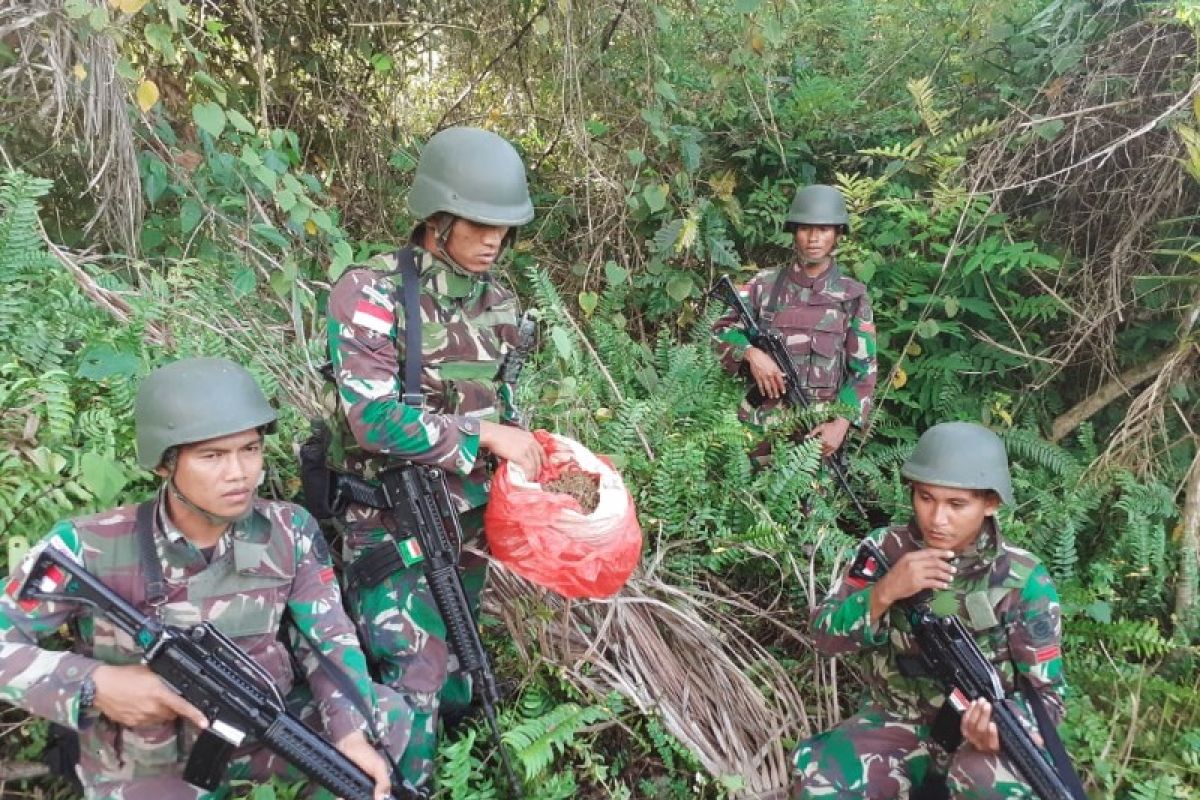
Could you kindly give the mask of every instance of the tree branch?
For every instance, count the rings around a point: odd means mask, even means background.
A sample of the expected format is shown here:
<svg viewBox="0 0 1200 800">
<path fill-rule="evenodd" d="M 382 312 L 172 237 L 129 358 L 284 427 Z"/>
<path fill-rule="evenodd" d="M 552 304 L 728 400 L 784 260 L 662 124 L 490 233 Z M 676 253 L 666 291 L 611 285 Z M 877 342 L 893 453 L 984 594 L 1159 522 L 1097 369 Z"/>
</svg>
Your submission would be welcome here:
<svg viewBox="0 0 1200 800">
<path fill-rule="evenodd" d="M 1179 353 L 1176 348 L 1169 348 L 1149 362 L 1130 368 L 1102 386 L 1095 392 L 1056 418 L 1051 427 L 1050 441 L 1056 443 L 1116 399 L 1160 372 L 1169 361 Z"/>
</svg>

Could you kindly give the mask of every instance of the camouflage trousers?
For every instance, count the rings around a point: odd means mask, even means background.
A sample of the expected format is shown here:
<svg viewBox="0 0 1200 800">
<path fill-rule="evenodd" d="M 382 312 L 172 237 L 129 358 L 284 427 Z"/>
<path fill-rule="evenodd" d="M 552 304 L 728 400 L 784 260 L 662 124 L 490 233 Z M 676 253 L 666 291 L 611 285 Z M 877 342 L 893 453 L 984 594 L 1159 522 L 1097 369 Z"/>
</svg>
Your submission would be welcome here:
<svg viewBox="0 0 1200 800">
<path fill-rule="evenodd" d="M 439 718 L 466 712 L 472 700 L 471 676 L 460 671 L 458 663 L 446 641 L 445 626 L 427 584 L 421 562 L 400 569 L 375 586 L 347 586 L 351 614 L 358 625 L 368 660 L 376 671 L 377 680 L 397 690 L 412 707 L 414 715 L 411 737 L 400 762 L 402 776 L 416 787 L 428 787 L 431 782 L 438 744 L 437 733 Z M 348 513 L 346 564 L 388 537 L 379 511 L 353 505 Z M 460 561 L 460 572 L 472 612 L 478 613 L 479 600 L 486 578 L 487 563 L 485 558 L 463 551 Z M 460 521 L 467 544 L 482 541 L 483 508 L 462 514 Z"/>
<path fill-rule="evenodd" d="M 166 774 L 138 776 L 137 765 L 129 765 L 132 777 L 117 777 L 96 771 L 85 756 L 76 770 L 84 789 L 85 800 L 223 800 L 235 796 L 249 796 L 255 785 L 262 784 L 275 776 L 288 783 L 308 779 L 299 770 L 261 745 L 255 744 L 243 750 L 236 751 L 226 772 L 226 783 L 210 792 L 185 782 L 182 777 L 184 765 L 181 761 Z M 413 717 L 411 710 L 400 694 L 384 686 L 375 686 L 377 700 L 375 726 L 384 738 L 385 757 L 396 757 L 406 748 Z M 301 684 L 291 691 L 286 698 L 289 709 L 314 730 L 322 731 L 322 724 L 317 702 L 313 699 L 307 684 Z M 323 788 L 315 787 L 310 789 L 308 796 L 317 800 L 333 800 L 333 795 Z"/>
<path fill-rule="evenodd" d="M 1016 774 L 1004 756 L 983 753 L 964 742 L 949 759 L 938 746 L 929 744 L 929 726 L 897 718 L 874 706 L 868 707 L 831 729 L 800 743 L 794 755 L 794 771 L 790 797 L 794 800 L 823 798 L 884 800 L 894 798 L 908 798 L 910 788 L 921 784 L 936 762 L 941 772 L 944 768 L 951 797 L 963 800 L 1035 800 L 1031 788 Z"/>
</svg>

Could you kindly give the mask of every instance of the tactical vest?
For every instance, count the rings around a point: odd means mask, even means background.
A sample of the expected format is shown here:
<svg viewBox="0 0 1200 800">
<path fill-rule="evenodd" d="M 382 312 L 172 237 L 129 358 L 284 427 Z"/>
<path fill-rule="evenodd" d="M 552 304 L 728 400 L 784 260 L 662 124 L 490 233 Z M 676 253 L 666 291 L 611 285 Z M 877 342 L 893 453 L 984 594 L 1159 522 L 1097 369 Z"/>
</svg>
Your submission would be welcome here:
<svg viewBox="0 0 1200 800">
<path fill-rule="evenodd" d="M 267 501 L 255 501 L 255 514 L 234 529 L 232 547 L 191 578 L 173 577 L 168 558 L 171 550 L 188 545 L 170 542 L 156 529 L 155 539 L 164 568 L 166 599 L 156 607 L 147 600 L 147 580 L 140 563 L 138 539 L 132 529 L 136 505 L 76 521 L 86 568 L 142 612 L 158 616 L 164 623 L 186 626 L 207 620 L 232 639 L 269 673 L 284 695 L 293 687 L 293 669 L 289 653 L 277 637 L 296 571 L 294 538 L 273 525 L 260 509 Z M 104 780 L 127 780 L 175 772 L 181 769 L 197 731 L 179 721 L 127 728 L 98 715 L 80 732 L 81 764 L 86 772 L 94 766 Z M 114 665 L 139 664 L 142 651 L 101 614 L 82 618 L 78 629 L 84 650 L 99 661 Z M 101 519 L 108 525 L 113 514 L 128 515 L 130 533 L 113 537 L 113 530 L 88 525 Z"/>
<path fill-rule="evenodd" d="M 770 287 L 763 287 L 768 299 L 762 310 L 763 321 L 776 329 L 783 338 L 800 375 L 805 382 L 804 389 L 812 402 L 830 402 L 836 399 L 846 375 L 846 340 L 849 333 L 853 305 L 865 292 L 865 286 L 840 274 L 838 266 L 834 263 L 822 289 L 817 291 L 801 290 L 809 293 L 806 301 L 781 306 L 782 295 L 789 290 L 798 291 L 786 278 L 788 268 L 778 269 Z"/>
</svg>

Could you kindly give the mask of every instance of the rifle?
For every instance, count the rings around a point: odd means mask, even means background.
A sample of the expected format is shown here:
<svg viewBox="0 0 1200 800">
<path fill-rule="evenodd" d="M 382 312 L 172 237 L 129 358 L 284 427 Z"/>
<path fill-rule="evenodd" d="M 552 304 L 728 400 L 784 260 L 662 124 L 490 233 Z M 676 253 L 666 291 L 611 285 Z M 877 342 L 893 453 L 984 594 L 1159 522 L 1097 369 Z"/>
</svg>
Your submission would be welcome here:
<svg viewBox="0 0 1200 800">
<path fill-rule="evenodd" d="M 200 735 L 185 767 L 184 780 L 210 791 L 219 787 L 232 752 L 248 739 L 255 739 L 303 772 L 311 780 L 345 800 L 373 800 L 374 780 L 342 753 L 288 711 L 281 693 L 269 674 L 234 642 L 207 621 L 187 628 L 166 625 L 142 613 L 66 554 L 52 546 L 43 547 L 17 597 L 24 601 L 43 600 L 80 603 L 96 609 L 141 647 L 143 663 L 209 719 L 209 725 Z M 402 789 L 405 798 L 420 796 Z"/>
<path fill-rule="evenodd" d="M 534 347 L 536 338 L 536 317 L 534 311 L 526 311 L 519 320 L 517 328 L 517 340 L 515 345 L 507 351 L 501 363 L 498 373 L 498 379 L 509 387 L 513 410 L 519 421 L 522 416 L 517 408 L 516 399 L 517 386 L 522 369 Z"/>
<path fill-rule="evenodd" d="M 422 555 L 424 575 L 446 629 L 446 639 L 463 669 L 472 675 L 514 798 L 523 797 L 521 785 L 516 777 L 503 744 L 495 712 L 500 696 L 489 658 L 480 638 L 477 623 L 469 605 L 458 566 L 463 533 L 458 515 L 450 496 L 443 472 L 438 468 L 409 463 L 383 472 L 379 476 L 385 497 L 397 523 L 395 530 L 402 536 L 409 532 L 415 534 Z"/>
<path fill-rule="evenodd" d="M 1058 765 L 1046 757 L 1030 737 L 1006 695 L 998 673 L 979 648 L 972 634 L 957 616 L 938 617 L 931 609 L 932 590 L 924 590 L 897 602 L 909 621 L 924 669 L 942 684 L 946 694 L 946 702 L 960 714 L 976 699 L 985 699 L 992 708 L 992 720 L 998 728 L 1001 751 L 1011 761 L 1018 773 L 1042 800 L 1088 800 L 1070 764 L 1069 757 L 1062 751 Z M 891 568 L 878 544 L 865 538 L 850 569 L 851 577 L 869 582 L 875 582 Z M 951 752 L 959 745 L 961 736 L 955 727 L 949 741 L 941 740 Z M 1050 724 L 1050 730 L 1042 729 L 1042 736 L 1048 740 L 1058 735 Z"/>
<path fill-rule="evenodd" d="M 785 389 L 784 400 L 789 406 L 807 409 L 812 405 L 803 388 L 803 383 L 781 337 L 777 331 L 762 328 L 751 313 L 728 276 L 722 276 L 708 293 L 736 312 L 751 345 L 765 352 L 776 364 L 785 375 Z M 867 512 L 851 488 L 844 467 L 835 454 L 825 459 L 839 486 L 850 500 L 861 518 L 868 519 Z"/>
</svg>

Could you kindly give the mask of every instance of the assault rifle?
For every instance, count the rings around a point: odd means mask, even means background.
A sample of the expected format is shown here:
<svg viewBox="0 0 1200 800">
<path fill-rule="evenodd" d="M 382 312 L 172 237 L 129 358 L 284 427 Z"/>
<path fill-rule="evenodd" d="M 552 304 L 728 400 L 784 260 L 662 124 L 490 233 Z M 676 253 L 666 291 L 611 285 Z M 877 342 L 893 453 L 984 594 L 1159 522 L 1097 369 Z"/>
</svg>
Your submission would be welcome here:
<svg viewBox="0 0 1200 800">
<path fill-rule="evenodd" d="M 777 331 L 761 327 L 739 294 L 728 276 L 723 276 L 708 293 L 715 297 L 737 313 L 742 327 L 751 345 L 765 352 L 776 364 L 785 375 L 785 388 L 784 401 L 790 406 L 797 408 L 809 408 L 811 404 L 803 388 L 803 383 L 781 337 Z M 866 510 L 850 487 L 843 464 L 835 454 L 825 459 L 839 486 L 851 501 L 859 515 L 864 519 L 868 518 Z"/>
<path fill-rule="evenodd" d="M 262 667 L 208 621 L 186 628 L 167 625 L 142 613 L 62 551 L 50 546 L 43 547 L 17 597 L 24 601 L 42 600 L 80 603 L 96 609 L 141 647 L 146 666 L 207 717 L 210 723 L 197 740 L 185 769 L 184 780 L 210 791 L 220 786 L 232 751 L 252 738 L 302 771 L 310 779 L 344 800 L 372 800 L 375 780 L 288 710 L 276 684 Z M 405 798 L 420 796 L 402 789 Z"/>
<path fill-rule="evenodd" d="M 1001 751 L 1041 800 L 1088 800 L 1065 752 L 1060 749 L 1059 764 L 1050 761 L 1032 740 L 1005 693 L 1002 682 L 992 663 L 984 656 L 971 633 L 957 616 L 938 617 L 929 606 L 933 593 L 928 589 L 896 602 L 907 618 L 917 643 L 922 667 L 944 687 L 947 703 L 956 711 L 955 722 L 972 700 L 983 699 L 991 706 L 991 719 L 998 729 Z M 851 577 L 873 584 L 891 568 L 881 549 L 871 539 L 864 539 L 850 570 Z M 946 732 L 945 726 L 934 723 L 949 735 L 937 737 L 952 752 L 962 739 L 956 725 Z M 1047 717 L 1040 734 L 1049 742 L 1057 739 L 1057 734 Z M 1031 698 L 1031 705 L 1041 702 L 1040 698 Z"/>
<path fill-rule="evenodd" d="M 519 419 L 522 415 L 517 411 L 516 398 L 517 386 L 521 372 L 535 345 L 536 323 L 535 311 L 526 311 L 519 320 L 517 328 L 517 342 L 505 355 L 499 368 L 498 377 L 501 382 L 508 386 L 513 409 Z"/>
<path fill-rule="evenodd" d="M 422 566 L 428 586 L 446 628 L 446 638 L 462 669 L 472 675 L 514 798 L 521 798 L 523 794 L 504 747 L 495 712 L 500 696 L 489 658 L 480 638 L 477 624 L 469 604 L 458 568 L 463 532 L 442 471 L 437 468 L 411 463 L 384 471 L 379 476 L 385 497 L 394 517 L 399 536 L 415 535 L 423 558 Z"/>
</svg>

